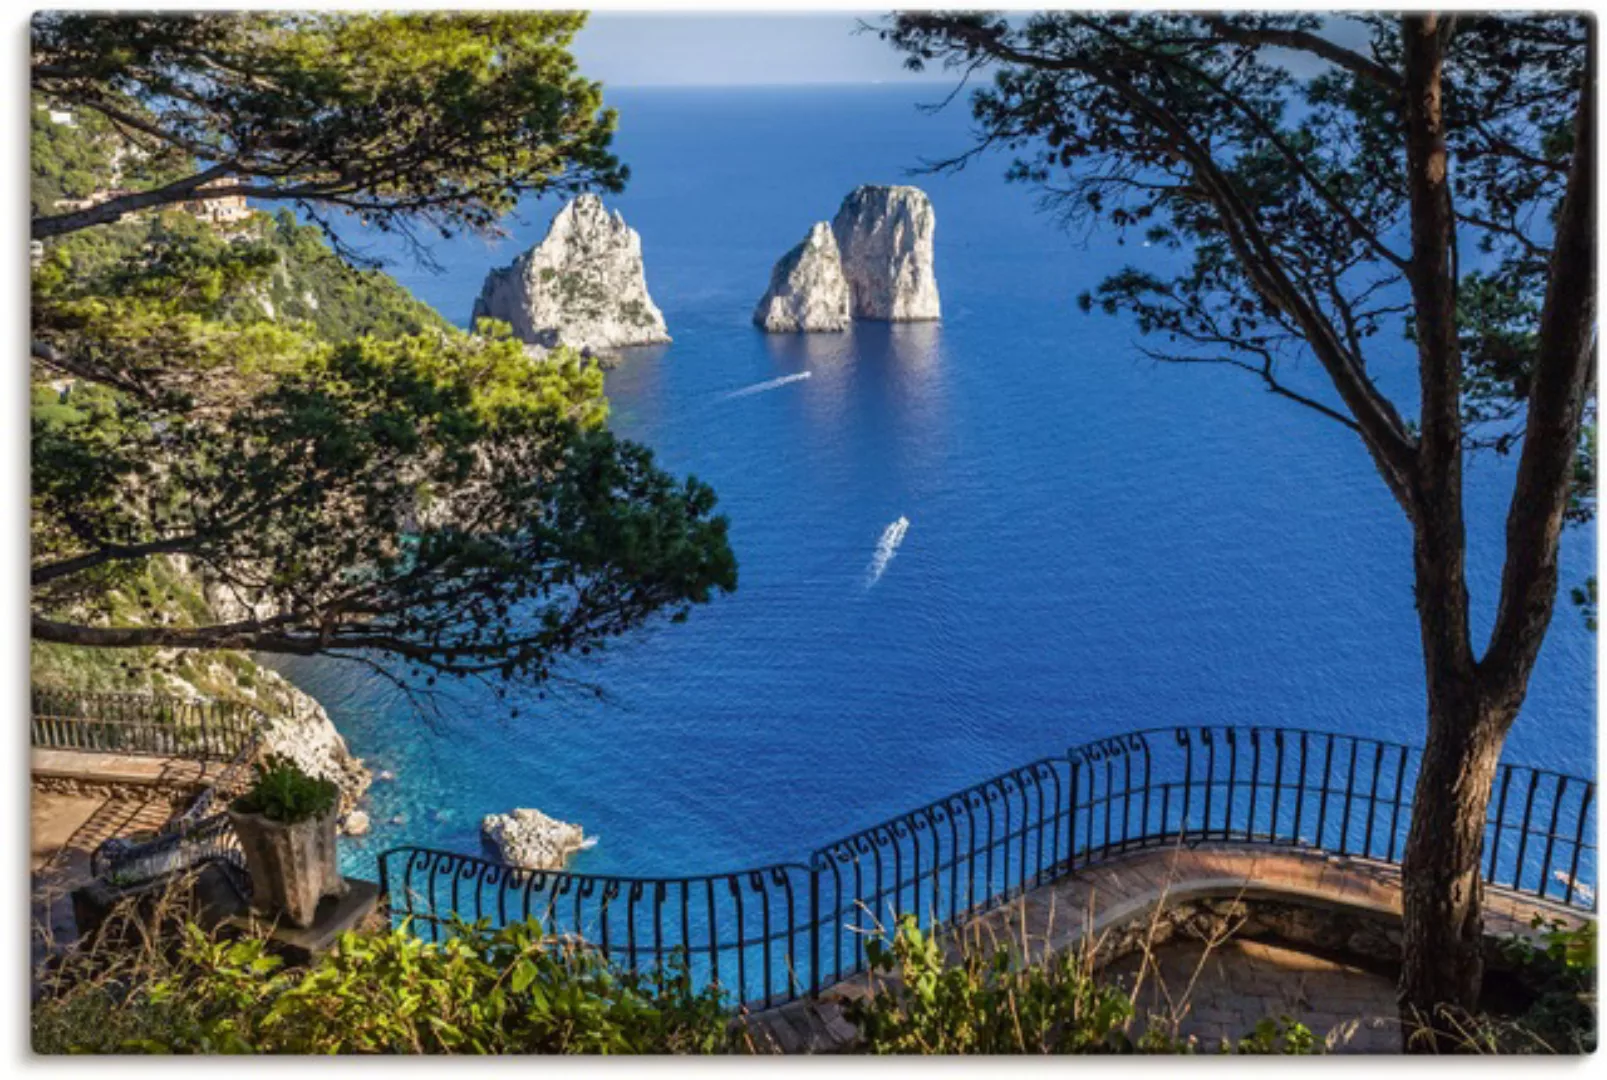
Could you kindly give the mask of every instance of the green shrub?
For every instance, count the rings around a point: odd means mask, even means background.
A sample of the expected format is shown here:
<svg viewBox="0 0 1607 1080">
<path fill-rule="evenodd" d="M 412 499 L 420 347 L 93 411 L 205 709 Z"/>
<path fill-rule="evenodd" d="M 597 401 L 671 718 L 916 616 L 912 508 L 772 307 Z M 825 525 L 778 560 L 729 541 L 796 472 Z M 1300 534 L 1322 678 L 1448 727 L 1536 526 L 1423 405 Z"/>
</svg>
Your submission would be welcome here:
<svg viewBox="0 0 1607 1080">
<path fill-rule="evenodd" d="M 656 1054 L 712 1053 L 737 1048 L 725 1001 L 713 989 L 696 993 L 679 955 L 666 970 L 640 975 L 616 972 L 595 953 L 545 939 L 536 923 L 491 930 L 486 925 L 462 926 L 439 944 L 425 943 L 404 930 L 342 936 L 337 949 L 306 969 L 286 969 L 258 937 L 216 942 L 190 923 L 182 946 L 170 960 L 147 953 L 134 968 L 99 970 L 91 977 L 59 979 L 35 1006 L 32 1025 L 35 1052 L 60 1053 L 529 1054 L 533 1053 Z"/>
<path fill-rule="evenodd" d="M 1597 925 L 1591 919 L 1574 928 L 1560 920 L 1546 920 L 1536 914 L 1532 926 L 1540 932 L 1537 940 L 1516 936 L 1502 943 L 1502 952 L 1523 986 L 1533 997 L 1525 1011 L 1514 1017 L 1501 1018 L 1483 1017 L 1465 1026 L 1468 1048 L 1479 1052 L 1584 1054 L 1594 1052 L 1597 1042 Z"/>
<path fill-rule="evenodd" d="M 963 947 L 952 960 L 936 937 L 921 930 L 913 916 L 901 917 L 890 946 L 876 938 L 866 944 L 871 970 L 886 978 L 873 995 L 847 1004 L 844 1014 L 860 1029 L 864 1051 L 886 1054 L 1021 1054 L 1193 1053 L 1194 1040 L 1178 1038 L 1163 1021 L 1148 1020 L 1137 1033 L 1134 1005 L 1128 991 L 1099 979 L 1088 957 L 1067 950 L 1032 960 L 1009 948 Z M 1308 1054 L 1321 1048 L 1305 1026 L 1282 1018 L 1265 1020 L 1236 1044 L 1221 1046 L 1223 1052 Z"/>
<path fill-rule="evenodd" d="M 319 817 L 331 811 L 338 803 L 339 789 L 333 781 L 308 774 L 292 761 L 282 757 L 271 757 L 255 766 L 255 780 L 251 788 L 233 802 L 233 808 L 240 813 L 258 813 L 272 821 L 287 824 L 294 824 Z"/>
</svg>

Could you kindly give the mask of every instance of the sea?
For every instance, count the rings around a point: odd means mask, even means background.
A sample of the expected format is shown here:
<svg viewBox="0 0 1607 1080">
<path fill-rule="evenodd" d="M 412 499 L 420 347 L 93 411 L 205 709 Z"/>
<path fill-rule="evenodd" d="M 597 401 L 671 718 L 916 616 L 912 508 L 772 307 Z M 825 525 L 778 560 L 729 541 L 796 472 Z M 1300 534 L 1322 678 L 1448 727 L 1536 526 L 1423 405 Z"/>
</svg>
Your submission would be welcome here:
<svg viewBox="0 0 1607 1080">
<path fill-rule="evenodd" d="M 642 237 L 648 287 L 667 318 L 673 345 L 628 351 L 606 379 L 615 431 L 653 447 L 663 466 L 713 485 L 740 565 L 740 586 L 677 625 L 659 624 L 569 671 L 570 688 L 511 712 L 489 689 L 463 689 L 424 712 L 360 667 L 333 661 L 271 661 L 324 704 L 354 751 L 387 777 L 370 792 L 371 835 L 343 841 L 346 871 L 368 875 L 384 848 L 416 844 L 478 854 L 482 816 L 528 806 L 579 824 L 599 842 L 573 859 L 572 869 L 605 874 L 690 875 L 806 858 L 810 849 L 992 775 L 1092 738 L 1163 725 L 1274 724 L 1422 742 L 1426 710 L 1407 524 L 1353 433 L 1229 368 L 1164 366 L 1144 357 L 1132 321 L 1079 310 L 1075 298 L 1124 266 L 1170 274 L 1188 256 L 1109 229 L 1065 225 L 1030 188 L 1005 182 L 1008 155 L 988 153 L 945 175 L 920 170 L 971 145 L 964 99 L 933 113 L 946 88 L 887 85 L 825 88 L 619 89 L 605 95 L 621 114 L 617 151 L 632 170 L 627 191 L 606 199 Z M 861 183 L 917 183 L 934 204 L 941 322 L 897 325 L 861 322 L 844 334 L 764 335 L 750 321 L 774 262 Z M 1508 745 L 1508 760 L 1589 775 L 1594 767 L 1594 634 L 1563 598 Z M 559 202 L 525 202 L 498 243 L 468 236 L 435 244 L 431 270 L 377 236 L 361 238 L 416 295 L 465 326 L 484 275 L 540 240 Z M 1496 601 L 1514 460 L 1484 455 L 1469 461 L 1466 492 L 1475 634 L 1487 635 Z M 1396 328 L 1370 343 L 1371 371 L 1408 414 L 1416 398 L 1413 350 Z M 1563 537 L 1564 590 L 1593 574 L 1594 530 L 1587 525 Z M 1291 359 L 1283 375 L 1296 387 L 1331 397 L 1313 360 Z"/>
</svg>

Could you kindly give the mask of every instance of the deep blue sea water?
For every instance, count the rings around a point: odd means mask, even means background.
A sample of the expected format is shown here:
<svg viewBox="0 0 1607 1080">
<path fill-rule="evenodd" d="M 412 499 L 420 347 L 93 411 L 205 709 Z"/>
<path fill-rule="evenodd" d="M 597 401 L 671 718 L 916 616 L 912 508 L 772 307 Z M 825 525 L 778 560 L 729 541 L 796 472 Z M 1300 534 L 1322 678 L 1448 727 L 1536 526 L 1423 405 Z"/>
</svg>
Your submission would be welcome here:
<svg viewBox="0 0 1607 1080">
<path fill-rule="evenodd" d="M 618 150 L 634 171 L 627 194 L 609 200 L 642 235 L 649 287 L 667 318 L 674 345 L 631 353 L 607 379 L 616 430 L 653 446 L 671 470 L 695 473 L 717 489 L 740 563 L 740 591 L 626 645 L 582 673 L 607 687 L 609 703 L 572 696 L 508 717 L 489 694 L 457 696 L 433 725 L 358 670 L 327 662 L 280 665 L 324 702 L 356 752 L 397 779 L 373 788 L 373 836 L 347 843 L 348 870 L 371 873 L 373 853 L 402 841 L 476 852 L 482 814 L 534 805 L 602 838 L 572 864 L 590 872 L 666 874 L 724 870 L 785 858 L 1002 770 L 1095 736 L 1173 722 L 1286 724 L 1421 742 L 1424 705 L 1407 524 L 1351 433 L 1227 370 L 1159 367 L 1139 356 L 1129 323 L 1076 310 L 1075 295 L 1126 263 L 1165 271 L 1179 255 L 1060 230 L 1027 189 L 1003 183 L 1004 159 L 983 158 L 958 175 L 917 178 L 934 202 L 942 323 L 893 327 L 863 322 L 846 335 L 764 336 L 749 321 L 773 263 L 860 182 L 910 182 L 907 169 L 965 148 L 964 108 L 927 116 L 914 108 L 939 90 L 867 86 L 847 89 L 620 90 L 609 95 L 623 115 Z M 1561 604 L 1510 743 L 1510 759 L 1587 774 L 1594 766 L 1594 641 L 1576 610 Z M 557 202 L 530 203 L 500 246 L 466 238 L 437 246 L 440 275 L 398 262 L 394 274 L 449 318 L 465 324 L 484 274 L 541 238 Z M 1479 458 L 1469 472 L 1470 581 L 1481 635 L 1495 607 L 1512 462 Z M 1372 366 L 1384 390 L 1411 411 L 1416 377 L 1407 343 L 1380 339 Z M 1595 534 L 1584 528 L 1564 537 L 1564 587 L 1591 574 Z M 902 516 L 908 532 L 872 585 L 870 568 L 883 533 Z M 806 371 L 811 376 L 732 398 L 732 392 Z M 1321 394 L 1315 365 L 1288 377 Z"/>
</svg>

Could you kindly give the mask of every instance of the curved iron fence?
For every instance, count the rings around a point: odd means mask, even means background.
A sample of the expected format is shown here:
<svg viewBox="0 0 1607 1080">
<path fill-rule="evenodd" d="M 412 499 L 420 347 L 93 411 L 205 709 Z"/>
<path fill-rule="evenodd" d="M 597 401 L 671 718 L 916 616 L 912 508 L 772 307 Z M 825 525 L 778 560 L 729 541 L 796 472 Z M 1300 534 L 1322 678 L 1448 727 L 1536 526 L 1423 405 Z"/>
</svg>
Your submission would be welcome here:
<svg viewBox="0 0 1607 1080">
<path fill-rule="evenodd" d="M 1421 750 L 1399 743 L 1333 733 L 1281 728 L 1186 727 L 1148 730 L 1073 748 L 1073 811 L 1079 826 L 1078 865 L 1158 844 L 1217 840 L 1302 847 L 1396 864 L 1403 854 Z M 1511 763 L 1498 766 L 1486 823 L 1483 866 L 1485 882 L 1573 906 L 1595 908 L 1594 781 Z"/>
<path fill-rule="evenodd" d="M 390 898 L 392 919 L 436 940 L 458 918 L 503 923 L 535 917 L 553 935 L 586 941 L 631 970 L 651 969 L 679 950 L 698 984 L 718 983 L 755 1009 L 812 994 L 865 969 L 867 939 L 889 934 L 896 913 L 915 914 L 925 926 L 953 926 L 1090 865 L 1145 848 L 1216 841 L 1305 848 L 1394 864 L 1402 856 L 1421 751 L 1386 740 L 1288 728 L 1208 726 L 1151 729 L 1073 746 L 1065 755 L 1033 762 L 818 848 L 804 863 L 682 878 L 635 878 L 553 871 L 524 871 L 486 859 L 418 847 L 395 847 L 379 856 L 381 888 Z M 1485 835 L 1486 882 L 1593 912 L 1597 869 L 1593 780 L 1506 763 L 1496 774 Z"/>
<path fill-rule="evenodd" d="M 926 923 L 951 924 L 999 906 L 1023 892 L 1062 876 L 1070 863 L 1072 771 L 1067 760 L 1043 758 L 816 849 L 809 864 L 819 879 L 817 918 L 821 947 L 814 968 L 817 984 L 827 985 L 864 968 L 866 939 L 885 930 L 899 913 L 915 913 Z"/>
<path fill-rule="evenodd" d="M 392 919 L 410 924 L 416 933 L 433 941 L 452 931 L 454 922 L 488 920 L 493 926 L 535 918 L 552 937 L 585 942 L 632 971 L 663 968 L 679 949 L 696 984 L 718 983 L 766 1006 L 794 995 L 805 977 L 811 913 L 810 872 L 804 865 L 780 864 L 728 873 L 672 878 L 603 877 L 558 871 L 523 870 L 485 859 L 432 849 L 398 848 L 381 855 L 381 888 L 390 898 Z"/>
</svg>

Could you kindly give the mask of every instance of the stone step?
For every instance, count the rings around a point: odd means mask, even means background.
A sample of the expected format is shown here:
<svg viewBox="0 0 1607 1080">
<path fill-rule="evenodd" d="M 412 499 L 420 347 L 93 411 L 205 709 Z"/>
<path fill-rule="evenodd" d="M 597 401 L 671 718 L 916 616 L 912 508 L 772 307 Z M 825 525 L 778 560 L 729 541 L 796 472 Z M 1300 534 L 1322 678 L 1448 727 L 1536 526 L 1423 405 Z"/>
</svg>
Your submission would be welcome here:
<svg viewBox="0 0 1607 1080">
<path fill-rule="evenodd" d="M 281 923 L 247 909 L 223 921 L 225 927 L 247 933 L 265 933 L 275 951 L 292 964 L 309 963 L 334 947 L 342 933 L 358 929 L 377 911 L 380 897 L 379 884 L 363 879 L 346 877 L 347 891 L 340 897 L 325 897 L 319 904 L 311 926 L 303 928 Z"/>
</svg>

